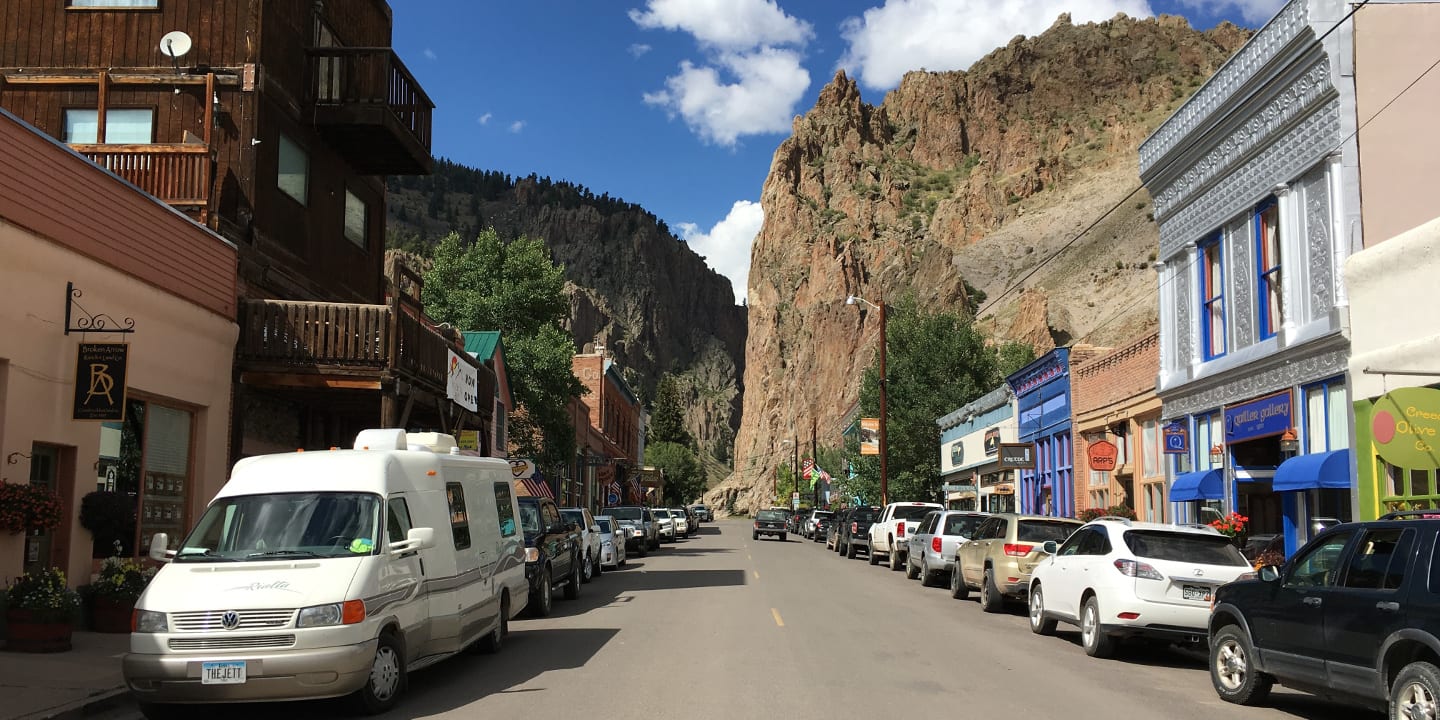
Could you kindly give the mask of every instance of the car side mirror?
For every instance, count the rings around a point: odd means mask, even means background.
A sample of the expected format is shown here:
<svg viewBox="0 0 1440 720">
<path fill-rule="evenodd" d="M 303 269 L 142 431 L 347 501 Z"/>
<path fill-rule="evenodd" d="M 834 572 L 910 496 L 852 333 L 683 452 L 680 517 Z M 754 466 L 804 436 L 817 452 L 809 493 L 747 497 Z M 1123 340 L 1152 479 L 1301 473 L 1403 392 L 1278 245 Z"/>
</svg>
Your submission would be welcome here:
<svg viewBox="0 0 1440 720">
<path fill-rule="evenodd" d="M 1047 554 L 1054 555 L 1058 550 L 1058 545 L 1054 540 L 1044 542 L 1042 546 L 1042 551 Z"/>
<path fill-rule="evenodd" d="M 415 551 L 429 549 L 435 547 L 434 528 L 423 527 L 425 528 L 411 528 L 408 532 L 405 540 L 390 544 L 388 551 L 392 555 L 399 555 Z"/>
<path fill-rule="evenodd" d="M 1260 567 L 1258 574 L 1259 578 L 1263 581 L 1269 583 L 1277 582 L 1280 578 L 1280 571 L 1278 567 L 1273 565 L 1268 565 Z"/>
<path fill-rule="evenodd" d="M 157 533 L 152 536 L 148 553 L 151 559 L 162 562 L 168 562 L 176 555 L 176 551 L 168 550 L 168 534 L 164 533 Z"/>
</svg>

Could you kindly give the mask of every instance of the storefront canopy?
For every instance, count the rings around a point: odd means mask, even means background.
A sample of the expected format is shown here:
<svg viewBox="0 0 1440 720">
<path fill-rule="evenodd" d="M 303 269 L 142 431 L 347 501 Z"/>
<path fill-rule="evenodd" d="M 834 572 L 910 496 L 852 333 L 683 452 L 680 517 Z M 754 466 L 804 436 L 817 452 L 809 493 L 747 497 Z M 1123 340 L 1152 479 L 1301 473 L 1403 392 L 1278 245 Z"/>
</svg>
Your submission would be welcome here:
<svg viewBox="0 0 1440 720">
<path fill-rule="evenodd" d="M 1172 484 L 1170 501 L 1175 502 L 1182 502 L 1206 500 L 1221 500 L 1224 492 L 1221 470 L 1208 470 L 1210 471 L 1188 473 L 1179 475 Z"/>
<path fill-rule="evenodd" d="M 1298 456 L 1285 460 L 1276 470 L 1272 485 L 1273 490 L 1277 492 L 1319 489 L 1347 489 L 1351 487 L 1350 462 L 1350 449 Z"/>
</svg>

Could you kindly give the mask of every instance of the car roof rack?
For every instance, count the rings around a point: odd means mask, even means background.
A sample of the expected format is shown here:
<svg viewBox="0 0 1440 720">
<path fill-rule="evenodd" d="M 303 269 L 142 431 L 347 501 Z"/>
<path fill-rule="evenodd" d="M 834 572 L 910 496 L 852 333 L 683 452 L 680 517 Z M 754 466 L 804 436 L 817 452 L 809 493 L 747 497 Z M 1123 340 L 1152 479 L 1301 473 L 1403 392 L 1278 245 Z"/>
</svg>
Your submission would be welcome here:
<svg viewBox="0 0 1440 720">
<path fill-rule="evenodd" d="M 1413 510 L 1393 511 L 1385 514 L 1378 518 L 1380 520 L 1390 520 L 1411 518 L 1412 519 L 1440 519 L 1440 510 L 1434 509 L 1426 509 L 1422 510 Z"/>
<path fill-rule="evenodd" d="M 1120 521 L 1128 525 L 1133 521 L 1131 519 L 1123 516 L 1102 516 L 1093 519 L 1092 522 L 1097 520 L 1112 521 Z"/>
</svg>

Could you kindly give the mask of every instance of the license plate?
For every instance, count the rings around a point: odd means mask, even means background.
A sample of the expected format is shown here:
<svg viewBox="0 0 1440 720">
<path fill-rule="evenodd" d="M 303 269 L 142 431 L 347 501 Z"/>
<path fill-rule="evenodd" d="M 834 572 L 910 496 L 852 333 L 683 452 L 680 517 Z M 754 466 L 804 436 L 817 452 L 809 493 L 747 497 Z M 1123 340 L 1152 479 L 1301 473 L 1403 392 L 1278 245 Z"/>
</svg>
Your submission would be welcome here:
<svg viewBox="0 0 1440 720">
<path fill-rule="evenodd" d="M 246 682 L 246 663 L 242 661 L 211 661 L 202 663 L 202 675 L 201 680 L 203 685 L 218 684 L 242 684 Z"/>
<path fill-rule="evenodd" d="M 1182 585 L 1182 596 L 1184 600 L 1205 601 L 1209 601 L 1211 597 L 1211 589 L 1207 586 Z"/>
</svg>

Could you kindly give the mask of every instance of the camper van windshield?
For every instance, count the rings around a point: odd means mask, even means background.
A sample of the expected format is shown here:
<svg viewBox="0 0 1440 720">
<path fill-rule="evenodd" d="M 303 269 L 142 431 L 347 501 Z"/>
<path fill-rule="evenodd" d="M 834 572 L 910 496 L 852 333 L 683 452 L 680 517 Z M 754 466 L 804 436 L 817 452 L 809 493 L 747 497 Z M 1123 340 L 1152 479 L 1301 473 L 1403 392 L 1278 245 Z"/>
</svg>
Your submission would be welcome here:
<svg viewBox="0 0 1440 720">
<path fill-rule="evenodd" d="M 288 493 L 221 498 L 208 508 L 175 557 L 175 562 L 258 561 L 285 558 L 329 558 L 371 555 L 383 550 L 380 517 L 381 499 L 372 493 Z"/>
</svg>

